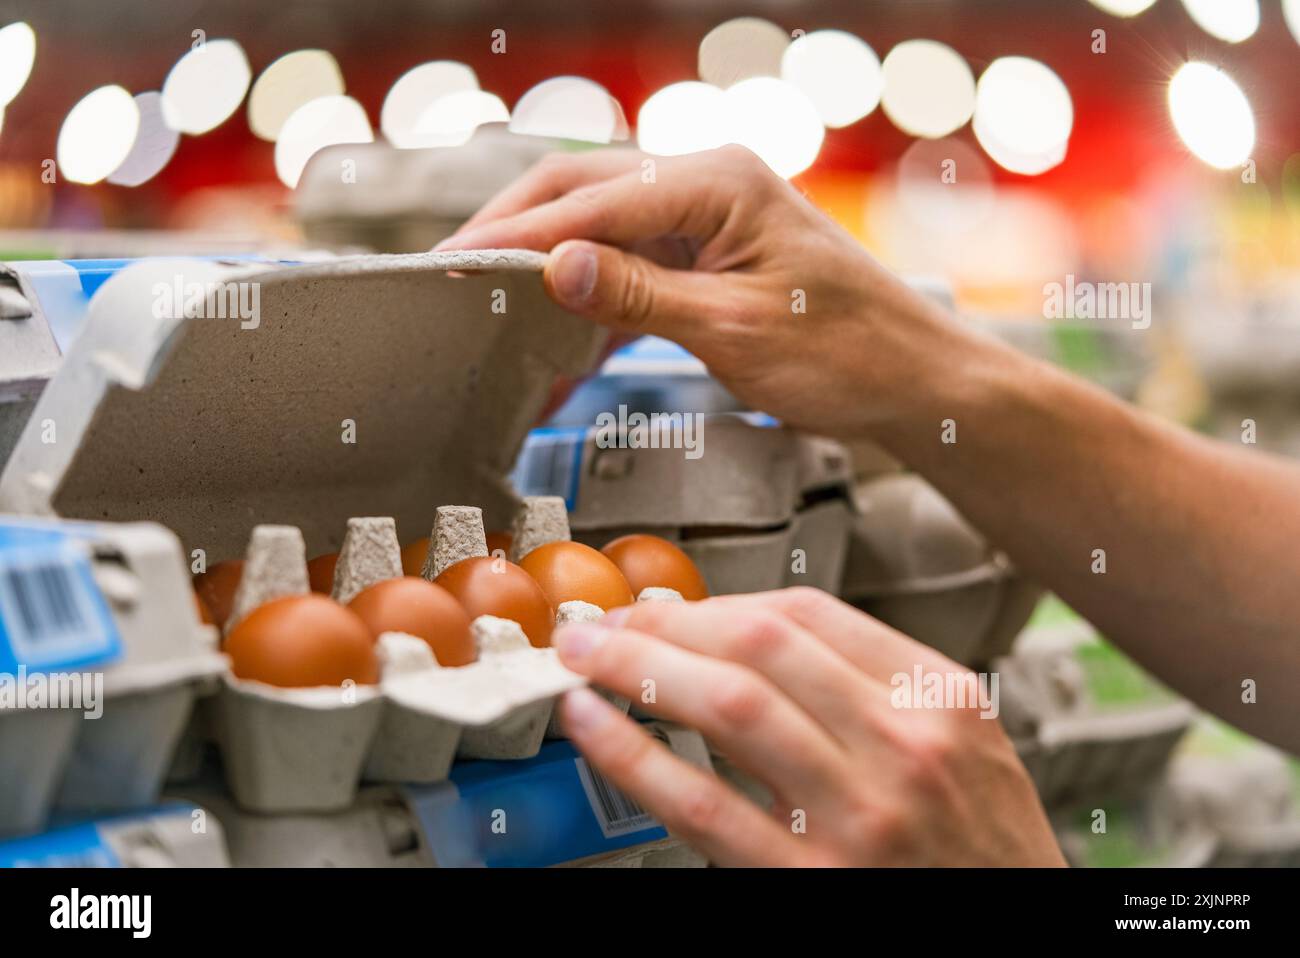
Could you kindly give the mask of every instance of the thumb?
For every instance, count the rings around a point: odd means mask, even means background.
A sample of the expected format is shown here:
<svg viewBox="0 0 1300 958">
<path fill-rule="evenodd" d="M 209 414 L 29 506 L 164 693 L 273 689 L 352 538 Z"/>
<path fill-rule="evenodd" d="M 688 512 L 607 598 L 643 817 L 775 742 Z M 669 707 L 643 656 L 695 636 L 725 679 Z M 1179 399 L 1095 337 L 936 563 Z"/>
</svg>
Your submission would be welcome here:
<svg viewBox="0 0 1300 958">
<path fill-rule="evenodd" d="M 698 288 L 702 276 L 690 272 L 667 269 L 643 257 L 598 243 L 576 240 L 560 243 L 550 254 L 543 276 L 546 290 L 553 300 L 566 309 L 609 327 L 631 333 L 650 333 L 676 339 L 688 331 L 683 328 L 691 315 L 701 315 L 699 306 L 704 291 Z"/>
</svg>

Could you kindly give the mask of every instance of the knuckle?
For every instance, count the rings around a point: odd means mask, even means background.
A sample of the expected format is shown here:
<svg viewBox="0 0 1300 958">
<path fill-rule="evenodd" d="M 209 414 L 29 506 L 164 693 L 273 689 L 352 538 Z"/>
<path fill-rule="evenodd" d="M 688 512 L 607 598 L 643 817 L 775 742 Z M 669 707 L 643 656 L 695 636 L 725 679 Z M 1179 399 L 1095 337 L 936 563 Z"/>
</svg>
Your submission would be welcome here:
<svg viewBox="0 0 1300 958">
<path fill-rule="evenodd" d="M 713 692 L 710 707 L 711 712 L 724 727 L 742 729 L 755 724 L 766 712 L 770 706 L 770 695 L 760 681 L 742 675 L 719 684 Z"/>
<path fill-rule="evenodd" d="M 636 256 L 626 258 L 627 267 L 618 305 L 620 314 L 634 326 L 645 325 L 654 314 L 655 300 L 654 284 L 647 265 Z"/>
<path fill-rule="evenodd" d="M 744 614 L 736 624 L 736 632 L 733 641 L 733 653 L 740 661 L 756 663 L 769 660 L 785 648 L 789 640 L 789 633 L 784 619 L 775 613 L 765 612 L 749 612 Z"/>
<path fill-rule="evenodd" d="M 810 586 L 797 586 L 782 590 L 777 594 L 786 609 L 797 614 L 801 613 L 813 618 L 818 617 L 832 610 L 838 605 L 838 601 L 824 591 Z"/>
<path fill-rule="evenodd" d="M 673 821 L 671 829 L 691 835 L 715 834 L 719 829 L 724 811 L 724 797 L 720 788 L 713 783 L 694 787 L 680 801 L 673 815 Z"/>
<path fill-rule="evenodd" d="M 915 787 L 935 791 L 946 779 L 957 751 L 956 736 L 947 731 L 942 724 L 938 729 L 911 735 L 902 755 L 904 775 L 907 781 Z"/>
</svg>

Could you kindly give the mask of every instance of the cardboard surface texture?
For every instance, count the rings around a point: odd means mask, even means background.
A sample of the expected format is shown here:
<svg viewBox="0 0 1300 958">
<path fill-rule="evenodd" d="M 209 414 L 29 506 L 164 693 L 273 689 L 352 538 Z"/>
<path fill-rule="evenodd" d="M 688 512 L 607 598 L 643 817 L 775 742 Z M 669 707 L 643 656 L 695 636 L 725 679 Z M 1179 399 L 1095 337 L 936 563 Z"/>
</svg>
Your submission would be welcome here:
<svg viewBox="0 0 1300 958">
<path fill-rule="evenodd" d="M 943 496 L 915 474 L 887 472 L 857 485 L 854 496 L 858 512 L 850 536 L 842 592 L 848 601 L 908 635 L 967 665 L 981 665 L 1006 652 L 1032 613 L 1042 591 L 1019 577 L 1006 556 L 992 548 Z"/>
<path fill-rule="evenodd" d="M 295 266 L 177 259 L 138 261 L 108 278 L 91 301 L 84 326 L 46 386 L 0 478 L 0 509 L 33 515 L 157 521 L 179 536 L 186 552 L 202 548 L 208 564 L 241 555 L 253 525 L 265 517 L 280 524 L 260 529 L 238 594 L 236 617 L 274 596 L 307 591 L 303 556 L 341 549 L 347 529 L 354 538 L 335 587 L 344 592 L 377 573 L 354 560 L 358 541 L 387 542 L 381 531 L 344 520 L 377 514 L 403 530 L 426 530 L 439 503 L 475 502 L 498 528 L 509 524 L 518 503 L 505 475 L 557 375 L 578 376 L 596 360 L 605 333 L 551 306 L 540 287 L 541 254 L 524 251 L 343 258 Z M 456 698 L 435 666 L 355 693 L 355 701 L 341 709 L 339 690 L 279 690 L 225 676 L 209 716 L 238 799 L 251 808 L 340 808 L 352 800 L 361 771 L 420 780 L 445 775 L 451 722 L 462 754 L 508 757 L 537 751 L 556 695 L 581 681 L 554 662 L 554 652 L 528 648 L 488 652 Z M 157 528 L 174 567 L 166 581 L 142 583 L 130 614 L 141 616 L 161 603 L 167 614 L 144 629 L 124 628 L 132 654 L 106 677 L 110 697 L 137 691 L 145 700 L 112 705 L 70 758 L 65 754 L 75 735 L 66 713 L 0 715 L 0 742 L 30 741 L 28 726 L 41 719 L 49 767 L 24 776 L 24 795 L 6 790 L 3 829 L 36 828 L 66 765 L 60 796 L 73 806 L 104 802 L 106 781 L 119 802 L 135 804 L 155 792 L 185 726 L 193 696 L 173 687 L 225 669 L 199 625 L 176 537 Z M 415 770 L 369 748 L 382 724 L 390 734 L 441 737 L 444 747 Z M 227 310 L 234 289 L 248 300 L 256 289 L 257 315 L 237 316 Z M 177 621 L 209 642 L 200 656 L 177 630 Z M 43 442 L 39 423 L 56 422 L 58 442 Z M 455 269 L 482 271 L 459 279 L 446 274 Z M 179 290 L 201 293 L 182 307 Z M 427 727 L 412 731 L 417 714 Z"/>
<path fill-rule="evenodd" d="M 1120 654 L 1095 638 L 1087 628 L 1037 628 L 1025 633 L 1013 654 L 996 660 L 991 667 L 1001 676 L 1001 719 L 1048 807 L 1094 798 L 1136 795 L 1162 778 L 1175 746 L 1190 726 L 1194 713 L 1192 707 L 1153 681 Z"/>
<path fill-rule="evenodd" d="M 84 545 L 96 583 L 121 642 L 120 655 L 58 670 L 86 677 L 102 675 L 102 703 L 97 717 L 87 708 L 0 709 L 0 835 L 39 830 L 52 808 L 69 811 L 102 811 L 139 807 L 155 800 L 196 698 L 226 666 L 216 651 L 216 632 L 198 621 L 178 540 L 170 531 L 149 523 L 59 525 L 39 522 L 32 528 L 76 531 L 70 536 Z M 13 520 L 9 528 L 20 528 L 25 520 Z"/>
</svg>

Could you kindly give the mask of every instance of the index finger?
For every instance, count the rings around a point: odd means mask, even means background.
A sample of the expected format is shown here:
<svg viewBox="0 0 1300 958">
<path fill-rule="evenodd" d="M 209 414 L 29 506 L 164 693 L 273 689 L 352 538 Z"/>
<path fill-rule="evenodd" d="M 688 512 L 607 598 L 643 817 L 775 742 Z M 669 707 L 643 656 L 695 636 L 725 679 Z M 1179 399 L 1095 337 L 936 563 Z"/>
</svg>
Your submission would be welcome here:
<svg viewBox="0 0 1300 958">
<path fill-rule="evenodd" d="M 725 169 L 702 154 L 658 160 L 655 176 L 646 178 L 638 170 L 579 187 L 555 199 L 510 216 L 478 224 L 441 243 L 439 249 L 461 249 L 524 248 L 547 252 L 565 240 L 584 239 L 622 247 L 664 236 L 687 236 L 705 243 L 727 222 L 738 187 L 735 178 L 722 174 Z"/>
<path fill-rule="evenodd" d="M 605 180 L 629 171 L 639 164 L 644 155 L 637 150 L 615 148 L 598 150 L 577 154 L 555 153 L 545 157 L 500 191 L 469 218 L 446 243 L 459 234 L 484 223 L 505 218 L 563 195 L 580 186 Z"/>
</svg>

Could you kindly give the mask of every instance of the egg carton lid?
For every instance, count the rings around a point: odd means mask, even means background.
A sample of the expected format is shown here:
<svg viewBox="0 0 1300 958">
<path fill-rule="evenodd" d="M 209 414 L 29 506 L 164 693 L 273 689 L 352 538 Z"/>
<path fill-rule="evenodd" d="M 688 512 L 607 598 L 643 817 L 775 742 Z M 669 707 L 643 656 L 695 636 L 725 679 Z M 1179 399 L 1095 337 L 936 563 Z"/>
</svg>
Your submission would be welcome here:
<svg viewBox="0 0 1300 958">
<path fill-rule="evenodd" d="M 337 550 L 347 516 L 392 515 L 402 530 L 426 529 L 436 504 L 478 502 L 492 525 L 506 525 L 518 502 L 505 476 L 558 375 L 578 376 L 595 364 L 606 333 L 549 303 L 540 280 L 545 254 L 518 249 L 330 258 L 299 264 L 153 258 L 132 263 L 107 279 L 91 299 L 84 326 L 46 388 L 0 479 L 0 509 L 29 514 L 161 522 L 179 535 L 187 551 L 203 547 L 209 563 L 242 554 L 250 526 L 268 520 L 301 527 L 310 554 Z M 43 441 L 41 424 L 51 420 L 57 428 L 57 442 Z"/>
<path fill-rule="evenodd" d="M 427 217 L 465 220 L 503 187 L 562 144 L 553 139 L 510 133 L 503 124 L 483 124 L 467 143 L 453 147 L 399 149 L 387 143 L 343 144 L 322 149 L 308 162 L 294 195 L 296 217 L 304 222 L 338 219 L 391 221 L 395 219 Z M 355 179 L 345 182 L 339 175 L 340 163 L 346 160 L 354 164 Z"/>
</svg>

